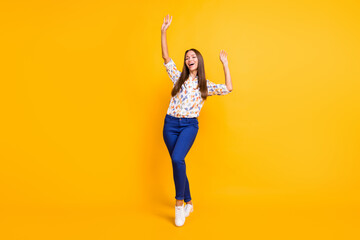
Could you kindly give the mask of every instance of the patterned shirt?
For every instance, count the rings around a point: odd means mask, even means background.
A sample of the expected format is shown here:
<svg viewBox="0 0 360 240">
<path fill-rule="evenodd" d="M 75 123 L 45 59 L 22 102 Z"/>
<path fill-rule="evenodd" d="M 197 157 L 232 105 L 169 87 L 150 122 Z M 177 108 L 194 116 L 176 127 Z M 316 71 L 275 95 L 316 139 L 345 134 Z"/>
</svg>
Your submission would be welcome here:
<svg viewBox="0 0 360 240">
<path fill-rule="evenodd" d="M 190 76 L 184 83 L 181 87 L 180 91 L 176 95 L 171 98 L 167 113 L 172 116 L 180 118 L 191 118 L 198 117 L 201 109 L 204 103 L 204 101 L 201 96 L 200 88 L 198 88 L 198 75 L 194 79 Z M 230 93 L 225 84 L 216 84 L 206 79 L 207 82 L 208 96 L 217 95 L 225 95 Z M 172 81 L 174 86 L 182 73 L 177 69 L 175 64 L 171 58 L 167 64 L 163 63 L 169 76 Z"/>
</svg>

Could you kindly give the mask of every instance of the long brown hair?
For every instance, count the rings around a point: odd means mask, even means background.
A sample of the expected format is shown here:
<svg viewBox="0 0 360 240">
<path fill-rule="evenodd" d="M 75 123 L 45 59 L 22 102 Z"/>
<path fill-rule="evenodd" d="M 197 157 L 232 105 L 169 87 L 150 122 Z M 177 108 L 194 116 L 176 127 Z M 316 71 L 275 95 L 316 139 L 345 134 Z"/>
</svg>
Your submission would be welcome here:
<svg viewBox="0 0 360 240">
<path fill-rule="evenodd" d="M 201 96 L 205 101 L 208 95 L 207 87 L 207 83 L 205 73 L 204 62 L 203 58 L 201 54 L 198 50 L 191 48 L 193 49 L 186 50 L 184 57 L 184 63 L 182 71 L 180 76 L 172 90 L 171 95 L 174 96 L 180 91 L 181 87 L 188 78 L 189 78 L 190 72 L 187 65 L 186 64 L 186 56 L 187 52 L 192 51 L 194 51 L 197 57 L 198 61 L 197 75 L 198 77 L 198 86 L 200 89 Z"/>
</svg>

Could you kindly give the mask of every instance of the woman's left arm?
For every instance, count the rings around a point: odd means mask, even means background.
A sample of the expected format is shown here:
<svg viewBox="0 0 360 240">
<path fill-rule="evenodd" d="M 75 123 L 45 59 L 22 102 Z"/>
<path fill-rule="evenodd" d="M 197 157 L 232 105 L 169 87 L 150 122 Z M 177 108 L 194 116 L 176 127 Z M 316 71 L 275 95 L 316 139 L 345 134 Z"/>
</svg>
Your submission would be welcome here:
<svg viewBox="0 0 360 240">
<path fill-rule="evenodd" d="M 225 75 L 225 84 L 228 90 L 231 92 L 233 88 L 232 87 L 232 83 L 231 79 L 230 72 L 228 65 L 227 54 L 225 51 L 221 50 L 220 55 L 220 61 L 222 62 Z"/>
</svg>

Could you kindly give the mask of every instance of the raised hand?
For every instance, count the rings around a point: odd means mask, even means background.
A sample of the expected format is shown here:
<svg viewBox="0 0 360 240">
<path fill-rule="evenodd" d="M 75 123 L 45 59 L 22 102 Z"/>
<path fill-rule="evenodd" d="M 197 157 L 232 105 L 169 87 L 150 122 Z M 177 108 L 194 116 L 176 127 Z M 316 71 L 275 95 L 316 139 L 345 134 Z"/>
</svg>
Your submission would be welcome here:
<svg viewBox="0 0 360 240">
<path fill-rule="evenodd" d="M 224 64 L 222 65 L 227 65 L 228 63 L 227 57 L 227 53 L 223 50 L 221 50 L 220 53 L 220 61 Z"/>
<path fill-rule="evenodd" d="M 164 32 L 167 30 L 170 25 L 172 20 L 172 16 L 167 15 L 164 19 L 164 21 L 161 28 L 161 31 Z"/>
</svg>

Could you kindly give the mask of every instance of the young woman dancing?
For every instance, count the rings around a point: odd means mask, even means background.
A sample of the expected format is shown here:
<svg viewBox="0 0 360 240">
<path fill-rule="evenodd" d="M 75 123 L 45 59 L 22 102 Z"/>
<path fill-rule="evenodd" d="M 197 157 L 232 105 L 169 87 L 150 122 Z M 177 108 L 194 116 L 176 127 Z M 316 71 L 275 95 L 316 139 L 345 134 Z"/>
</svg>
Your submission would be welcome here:
<svg viewBox="0 0 360 240">
<path fill-rule="evenodd" d="M 168 14 L 164 19 L 161 30 L 161 36 L 162 56 L 164 60 L 164 65 L 169 76 L 173 83 L 173 88 L 171 92 L 172 97 L 164 120 L 163 137 L 172 161 L 173 175 L 176 193 L 175 197 L 176 201 L 175 206 L 175 226 L 181 226 L 185 223 L 185 219 L 193 210 L 188 179 L 186 173 L 185 158 L 195 140 L 199 127 L 197 118 L 207 96 L 218 95 L 226 95 L 232 91 L 232 85 L 227 58 L 227 54 L 224 50 L 220 52 L 220 61 L 222 62 L 225 75 L 225 84 L 216 84 L 206 79 L 205 74 L 204 61 L 202 56 L 198 50 L 192 48 L 185 52 L 183 69 L 181 73 L 177 68 L 173 60 L 169 57 L 166 36 L 166 32 L 171 23 L 172 19 Z M 184 207 L 184 200 L 186 204 Z"/>
</svg>

